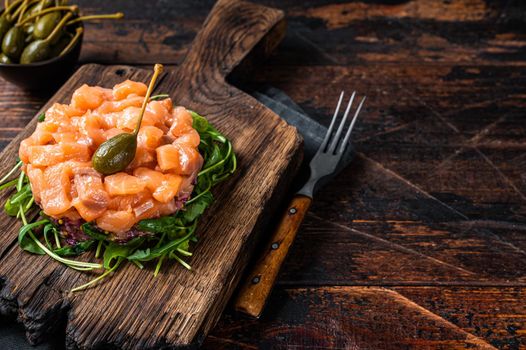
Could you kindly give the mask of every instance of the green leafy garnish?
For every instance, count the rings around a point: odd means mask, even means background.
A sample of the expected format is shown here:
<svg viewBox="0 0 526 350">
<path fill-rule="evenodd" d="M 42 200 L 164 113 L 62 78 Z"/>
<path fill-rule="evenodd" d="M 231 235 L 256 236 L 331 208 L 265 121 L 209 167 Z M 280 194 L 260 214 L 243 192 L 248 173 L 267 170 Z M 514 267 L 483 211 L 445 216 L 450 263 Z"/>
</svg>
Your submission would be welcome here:
<svg viewBox="0 0 526 350">
<path fill-rule="evenodd" d="M 60 229 L 56 222 L 42 214 L 38 214 L 28 177 L 22 170 L 17 178 L 12 178 L 23 164 L 20 160 L 0 181 L 0 189 L 15 189 L 4 205 L 4 210 L 8 215 L 20 218 L 23 224 L 19 232 L 18 240 L 21 248 L 33 254 L 45 254 L 71 268 L 82 271 L 104 270 L 99 276 L 87 283 L 71 290 L 77 291 L 86 289 L 111 274 L 124 262 L 131 262 L 141 269 L 144 263 L 155 261 L 154 277 L 158 274 L 164 261 L 175 260 L 187 269 L 192 267 L 183 259 L 192 256 L 190 249 L 191 242 L 197 242 L 196 230 L 199 221 L 207 208 L 215 201 L 211 191 L 213 187 L 233 174 L 238 166 L 231 142 L 209 123 L 207 119 L 194 112 L 191 112 L 194 127 L 200 135 L 201 140 L 199 150 L 204 159 L 204 166 L 198 174 L 191 198 L 185 203 L 182 209 L 172 215 L 139 221 L 134 228 L 140 235 L 124 243 L 112 241 L 112 236 L 101 230 L 94 223 L 85 223 L 79 228 L 89 239 L 70 244 L 61 244 Z M 95 251 L 95 258 L 102 256 L 102 263 L 83 262 L 65 258 L 67 256 L 77 256 L 89 251 Z M 170 97 L 164 94 L 152 96 L 150 100 L 159 100 Z M 36 218 L 35 222 L 28 222 L 26 214 Z M 45 117 L 43 113 L 38 116 L 38 121 L 43 121 Z"/>
</svg>

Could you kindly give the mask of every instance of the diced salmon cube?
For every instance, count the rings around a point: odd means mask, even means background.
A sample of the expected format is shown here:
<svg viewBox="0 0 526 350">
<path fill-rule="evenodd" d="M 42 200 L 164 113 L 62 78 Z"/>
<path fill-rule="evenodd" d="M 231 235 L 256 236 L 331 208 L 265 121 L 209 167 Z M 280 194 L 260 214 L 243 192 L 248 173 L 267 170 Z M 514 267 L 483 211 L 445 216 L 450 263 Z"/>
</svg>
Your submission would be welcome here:
<svg viewBox="0 0 526 350">
<path fill-rule="evenodd" d="M 118 84 L 113 87 L 113 96 L 115 100 L 122 100 L 128 97 L 129 95 L 134 94 L 138 96 L 145 96 L 147 91 L 147 87 L 144 83 L 131 81 L 132 80 L 127 80 Z"/>
<path fill-rule="evenodd" d="M 131 209 L 125 211 L 121 211 L 107 210 L 96 220 L 97 226 L 103 230 L 116 233 L 121 233 L 129 230 L 136 224 L 136 219 Z"/>
<path fill-rule="evenodd" d="M 71 191 L 71 170 L 62 164 L 58 164 L 47 168 L 44 172 L 45 185 L 41 191 L 41 204 L 46 214 L 53 216 L 57 216 L 65 212 L 71 208 L 71 199 L 70 195 Z"/>
<path fill-rule="evenodd" d="M 169 144 L 161 146 L 156 149 L 157 160 L 159 167 L 162 171 L 172 170 L 179 174 L 180 170 L 180 163 L 179 148 L 173 145 Z"/>
<path fill-rule="evenodd" d="M 160 187 L 162 183 L 165 179 L 163 173 L 144 167 L 140 167 L 135 169 L 133 175 L 145 181 L 147 188 L 152 192 L 156 191 L 158 187 Z"/>
<path fill-rule="evenodd" d="M 85 111 L 88 110 L 93 110 L 100 106 L 105 100 L 105 93 L 96 87 L 91 87 L 85 84 L 84 84 L 74 92 L 72 98 L 71 105 L 75 108 L 81 109 Z"/>
<path fill-rule="evenodd" d="M 111 138 L 120 134 L 124 133 L 125 131 L 122 130 L 117 128 L 112 128 L 105 131 L 103 132 L 105 141 Z"/>
<path fill-rule="evenodd" d="M 190 113 L 183 107 L 176 107 L 173 112 L 173 121 L 171 126 L 170 131 L 172 135 L 177 137 L 189 132 L 192 128 L 193 120 Z"/>
<path fill-rule="evenodd" d="M 104 186 L 106 190 L 110 196 L 125 195 L 136 194 L 144 190 L 146 186 L 146 182 L 141 179 L 123 172 L 120 172 L 115 174 L 104 177 Z"/>
<path fill-rule="evenodd" d="M 191 129 L 191 130 L 175 139 L 174 144 L 186 144 L 192 147 L 198 147 L 200 143 L 200 136 L 198 132 L 194 129 Z"/>
<path fill-rule="evenodd" d="M 101 176 L 93 169 L 86 169 L 75 175 L 74 180 L 77 196 L 73 201 L 73 206 L 76 208 L 83 219 L 89 222 L 94 220 L 103 214 L 108 207 L 109 199 L 108 193 L 105 190 L 103 185 Z"/>
<path fill-rule="evenodd" d="M 65 142 L 60 144 L 61 149 L 63 154 L 63 159 L 68 160 L 74 160 L 83 162 L 91 160 L 90 150 L 89 152 L 89 147 L 84 144 L 76 143 Z"/>
<path fill-rule="evenodd" d="M 31 187 L 32 192 L 36 202 L 39 203 L 41 202 L 41 192 L 45 185 L 44 173 L 41 169 L 29 164 L 25 171 L 30 181 Z"/>
<path fill-rule="evenodd" d="M 137 108 L 141 107 L 144 99 L 144 97 L 137 96 L 133 97 L 130 97 L 124 100 L 118 101 L 112 101 L 114 102 L 108 101 L 104 102 L 97 110 L 97 112 L 102 113 L 111 113 L 123 111 L 125 109 L 131 107 L 137 107 Z"/>
<path fill-rule="evenodd" d="M 128 167 L 128 169 L 133 169 L 138 167 L 147 166 L 152 166 L 155 161 L 155 156 L 154 152 L 144 148 L 138 148 L 137 147 L 135 156 L 133 160 Z"/>
<path fill-rule="evenodd" d="M 138 136 L 138 146 L 152 150 L 153 150 L 159 146 L 164 133 L 161 129 L 153 126 L 142 126 L 139 131 Z"/>
<path fill-rule="evenodd" d="M 171 201 L 178 193 L 180 189 L 183 177 L 171 174 L 164 174 L 165 179 L 162 182 L 160 186 L 153 192 L 153 197 L 160 202 L 165 203 Z"/>
<path fill-rule="evenodd" d="M 179 152 L 179 160 L 180 166 L 178 174 L 186 175 L 190 175 L 197 171 L 201 168 L 203 163 L 203 159 L 201 155 L 195 148 L 185 144 L 176 144 L 175 146 Z"/>
<path fill-rule="evenodd" d="M 64 160 L 64 155 L 61 146 L 57 144 L 58 145 L 47 145 L 31 146 L 29 149 L 29 162 L 36 166 L 51 166 L 60 163 Z"/>
</svg>

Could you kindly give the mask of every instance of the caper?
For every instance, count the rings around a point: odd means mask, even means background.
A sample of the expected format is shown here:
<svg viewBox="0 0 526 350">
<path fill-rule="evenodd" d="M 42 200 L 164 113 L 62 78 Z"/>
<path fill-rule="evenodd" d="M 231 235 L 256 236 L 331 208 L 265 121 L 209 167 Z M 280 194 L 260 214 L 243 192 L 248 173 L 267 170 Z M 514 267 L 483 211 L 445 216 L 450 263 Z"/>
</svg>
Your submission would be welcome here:
<svg viewBox="0 0 526 350">
<path fill-rule="evenodd" d="M 36 39 L 43 39 L 50 35 L 53 30 L 57 25 L 60 21 L 61 17 L 62 17 L 60 11 L 55 11 L 57 12 L 52 12 L 44 15 L 39 19 L 35 22 L 33 34 Z"/>
<path fill-rule="evenodd" d="M 4 16 L 0 16 L 0 42 L 2 41 L 4 37 L 7 32 L 11 27 L 11 22 Z"/>
<path fill-rule="evenodd" d="M 137 137 L 145 110 L 157 78 L 162 71 L 163 66 L 157 63 L 154 67 L 154 73 L 151 80 L 145 97 L 143 102 L 138 121 L 133 133 L 123 133 L 113 137 L 101 144 L 95 152 L 92 158 L 92 162 L 93 168 L 104 175 L 109 175 L 124 170 L 133 160 L 135 156 L 137 147 Z"/>
<path fill-rule="evenodd" d="M 25 34 L 22 28 L 14 26 L 6 33 L 3 39 L 2 44 L 2 52 L 6 55 L 12 59 L 17 60 L 21 54 L 24 49 L 25 41 Z"/>
<path fill-rule="evenodd" d="M 135 134 L 123 133 L 115 136 L 100 145 L 94 154 L 92 160 L 92 164 L 94 169 L 103 174 L 108 175 L 124 170 L 133 160 L 135 156 L 137 145 L 137 140 Z"/>
<path fill-rule="evenodd" d="M 7 64 L 11 64 L 13 63 L 11 59 L 7 56 L 2 53 L 0 53 L 0 63 Z"/>
<path fill-rule="evenodd" d="M 51 51 L 51 46 L 60 36 L 63 27 L 73 14 L 67 13 L 62 19 L 52 32 L 46 39 L 42 40 L 43 39 L 36 40 L 27 45 L 23 51 L 20 57 L 20 63 L 25 64 L 37 62 L 45 60 L 50 57 Z"/>
</svg>

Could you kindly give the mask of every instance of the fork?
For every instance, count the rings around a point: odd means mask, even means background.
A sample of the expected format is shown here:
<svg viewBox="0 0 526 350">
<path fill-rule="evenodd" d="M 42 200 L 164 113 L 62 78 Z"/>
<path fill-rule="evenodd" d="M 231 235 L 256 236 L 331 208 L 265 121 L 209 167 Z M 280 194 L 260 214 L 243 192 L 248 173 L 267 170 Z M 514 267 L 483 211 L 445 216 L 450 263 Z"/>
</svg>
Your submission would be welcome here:
<svg viewBox="0 0 526 350">
<path fill-rule="evenodd" d="M 270 242 L 266 248 L 262 257 L 258 260 L 239 290 L 234 306 L 235 310 L 256 318 L 260 317 L 283 262 L 302 222 L 312 202 L 315 191 L 324 183 L 331 179 L 338 172 L 348 146 L 351 134 L 366 97 L 362 98 L 346 131 L 344 132 L 348 117 L 356 95 L 356 91 L 352 93 L 342 118 L 336 131 L 334 129 L 344 97 L 344 92 L 342 91 L 329 127 L 321 144 L 309 165 L 310 169 L 310 177 L 303 187 L 294 195 L 271 238 Z"/>
</svg>

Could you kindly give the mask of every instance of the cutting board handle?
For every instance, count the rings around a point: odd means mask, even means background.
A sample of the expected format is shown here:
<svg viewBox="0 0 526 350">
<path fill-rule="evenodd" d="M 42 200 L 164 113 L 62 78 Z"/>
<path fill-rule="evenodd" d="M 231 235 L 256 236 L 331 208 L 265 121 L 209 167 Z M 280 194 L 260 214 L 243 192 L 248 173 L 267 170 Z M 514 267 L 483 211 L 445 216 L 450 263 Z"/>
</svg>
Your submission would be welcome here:
<svg viewBox="0 0 526 350">
<path fill-rule="evenodd" d="M 194 84 L 210 79 L 224 79 L 252 50 L 270 32 L 279 32 L 272 36 L 276 39 L 269 41 L 266 50 L 272 50 L 283 37 L 285 30 L 283 11 L 239 0 L 219 0 L 214 6 L 207 18 L 201 30 L 196 37 L 189 52 L 180 68 L 185 77 L 191 77 L 196 80 Z"/>
</svg>

